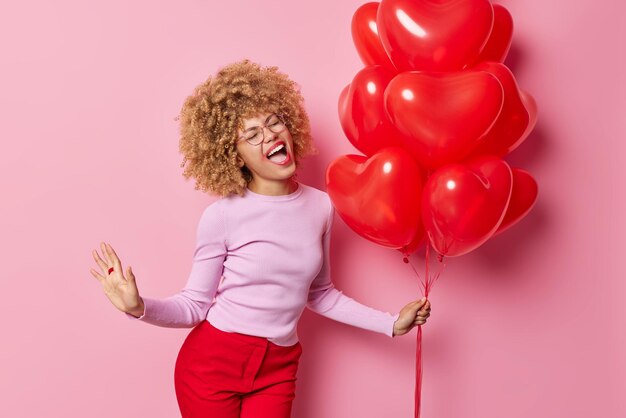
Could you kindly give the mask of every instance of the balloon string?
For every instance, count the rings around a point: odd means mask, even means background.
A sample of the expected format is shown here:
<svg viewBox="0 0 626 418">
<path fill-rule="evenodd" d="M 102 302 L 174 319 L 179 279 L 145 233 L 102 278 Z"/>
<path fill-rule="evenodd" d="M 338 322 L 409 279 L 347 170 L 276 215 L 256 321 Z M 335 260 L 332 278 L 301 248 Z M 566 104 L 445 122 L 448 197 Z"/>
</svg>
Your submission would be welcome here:
<svg viewBox="0 0 626 418">
<path fill-rule="evenodd" d="M 428 298 L 428 293 L 430 289 L 430 280 L 429 271 L 430 249 L 430 241 L 428 240 L 426 241 L 425 260 L 425 278 L 426 280 L 424 296 Z"/>
<path fill-rule="evenodd" d="M 440 254 L 439 254 L 437 258 L 440 265 L 439 270 L 435 275 L 430 286 L 431 290 L 434 285 L 434 284 L 443 272 L 447 263 L 443 262 L 444 257 Z"/>
<path fill-rule="evenodd" d="M 417 337 L 416 362 L 416 374 L 415 397 L 415 418 L 420 418 L 421 396 L 422 372 L 422 329 L 421 325 L 418 325 Z"/>
<path fill-rule="evenodd" d="M 444 271 L 446 265 L 443 261 L 444 257 L 442 254 L 437 254 L 437 259 L 440 265 L 439 270 L 432 278 L 429 274 L 430 254 L 430 241 L 427 239 L 425 254 L 425 280 L 424 282 L 413 265 L 409 260 L 409 255 L 406 249 L 406 245 L 402 250 L 404 257 L 403 261 L 409 264 L 419 279 L 418 284 L 422 286 L 424 297 L 428 298 L 428 295 L 432 289 L 436 281 Z M 422 328 L 420 324 L 418 326 L 416 345 L 416 373 L 415 396 L 415 418 L 420 418 L 421 400 L 421 392 L 423 371 L 422 352 Z"/>
<path fill-rule="evenodd" d="M 421 287 L 424 297 L 428 298 L 428 296 L 432 289 L 434 284 L 444 271 L 446 264 L 443 260 L 444 260 L 444 256 L 440 254 L 437 254 L 437 259 L 439 263 L 439 271 L 433 275 L 429 275 L 430 253 L 430 244 L 427 244 L 425 249 L 426 253 L 425 262 L 425 280 L 423 280 L 419 273 L 415 268 L 413 264 L 409 260 L 407 253 L 404 258 L 406 263 L 408 263 L 418 278 L 419 279 L 418 283 Z"/>
<path fill-rule="evenodd" d="M 409 262 L 409 265 L 412 269 L 418 278 L 419 279 L 418 284 L 419 286 L 423 287 L 422 279 L 419 273 L 415 268 L 413 264 Z M 423 289 L 422 292 L 423 293 L 424 293 Z M 408 258 L 407 259 L 408 261 Z"/>
</svg>

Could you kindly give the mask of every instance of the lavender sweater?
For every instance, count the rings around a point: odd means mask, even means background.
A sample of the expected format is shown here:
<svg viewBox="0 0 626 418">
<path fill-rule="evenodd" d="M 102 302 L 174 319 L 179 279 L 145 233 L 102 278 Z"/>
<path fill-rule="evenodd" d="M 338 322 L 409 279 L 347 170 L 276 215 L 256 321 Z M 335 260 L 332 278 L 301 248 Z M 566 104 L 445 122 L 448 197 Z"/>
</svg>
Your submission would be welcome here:
<svg viewBox="0 0 626 418">
<path fill-rule="evenodd" d="M 380 311 L 359 303 L 336 288 L 331 280 L 329 255 L 331 232 L 335 211 L 327 193 L 299 182 L 296 191 L 287 195 L 273 196 L 258 194 L 247 188 L 244 196 L 233 195 L 221 198 L 209 205 L 202 214 L 198 224 L 196 246 L 190 275 L 184 288 L 178 294 L 162 299 L 143 297 L 145 310 L 140 318 L 125 314 L 131 320 L 142 321 L 158 326 L 175 328 L 192 327 L 206 319 L 215 327 L 224 331 L 264 337 L 278 345 L 289 346 L 298 342 L 297 323 L 305 307 L 321 315 L 346 324 L 392 336 L 394 322 L 399 315 Z"/>
</svg>

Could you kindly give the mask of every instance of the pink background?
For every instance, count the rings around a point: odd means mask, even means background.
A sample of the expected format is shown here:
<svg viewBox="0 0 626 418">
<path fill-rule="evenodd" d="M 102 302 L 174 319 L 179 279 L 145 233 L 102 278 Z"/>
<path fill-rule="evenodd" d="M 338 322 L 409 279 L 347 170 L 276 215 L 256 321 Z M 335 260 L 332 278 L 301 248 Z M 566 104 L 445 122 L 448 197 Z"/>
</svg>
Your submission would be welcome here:
<svg viewBox="0 0 626 418">
<path fill-rule="evenodd" d="M 174 360 L 189 329 L 166 329 L 129 321 L 112 306 L 89 271 L 94 265 L 90 252 L 103 240 L 113 244 L 125 265 L 132 265 L 142 295 L 166 297 L 181 290 L 189 274 L 198 215 L 215 198 L 197 191 L 181 175 L 175 116 L 192 88 L 223 65 L 247 57 L 264 65 L 276 65 L 302 86 L 320 155 L 307 161 L 299 179 L 324 190 L 324 169 L 335 157 L 356 151 L 342 134 L 336 111 L 337 95 L 362 66 L 350 36 L 350 18 L 362 1 L 263 1 L 94 2 L 64 1 L 23 1 L 4 6 L 0 19 L 2 172 L 0 178 L 2 205 L 0 249 L 3 269 L 0 310 L 4 330 L 0 347 L 0 417 L 179 417 L 173 385 Z M 514 45 L 507 61 L 521 87 L 533 94 L 539 105 L 539 121 L 534 133 L 507 161 L 532 172 L 541 187 L 537 205 L 522 222 L 467 256 L 452 258 L 431 293 L 432 315 L 424 328 L 423 418 L 626 417 L 624 400 L 626 359 L 623 248 L 625 200 L 622 171 L 625 133 L 624 32 L 619 30 L 626 8 L 617 2 L 525 0 L 503 2 L 515 19 Z M 298 328 L 304 348 L 293 415 L 298 418 L 413 417 L 415 332 L 393 339 L 326 319 L 306 310 Z M 336 286 L 364 304 L 394 313 L 421 294 L 415 277 L 398 253 L 361 239 L 336 217 L 332 245 L 332 267 Z"/>
</svg>

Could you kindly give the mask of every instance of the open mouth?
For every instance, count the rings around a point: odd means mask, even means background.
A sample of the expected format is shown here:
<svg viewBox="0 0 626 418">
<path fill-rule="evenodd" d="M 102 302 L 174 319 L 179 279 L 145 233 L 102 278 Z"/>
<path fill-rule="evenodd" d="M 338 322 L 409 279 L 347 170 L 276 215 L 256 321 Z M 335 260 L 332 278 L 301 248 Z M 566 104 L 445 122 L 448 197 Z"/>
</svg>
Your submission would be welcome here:
<svg viewBox="0 0 626 418">
<path fill-rule="evenodd" d="M 273 150 L 270 153 L 266 158 L 267 158 L 274 163 L 278 164 L 282 164 L 286 162 L 289 158 L 285 144 L 281 144 Z"/>
</svg>

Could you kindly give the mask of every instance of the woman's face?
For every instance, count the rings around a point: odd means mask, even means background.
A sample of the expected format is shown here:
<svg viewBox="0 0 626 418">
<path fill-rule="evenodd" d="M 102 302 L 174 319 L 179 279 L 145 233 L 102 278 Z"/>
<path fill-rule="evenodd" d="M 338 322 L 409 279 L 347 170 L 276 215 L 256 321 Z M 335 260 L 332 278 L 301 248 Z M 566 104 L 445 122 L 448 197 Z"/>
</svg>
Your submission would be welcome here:
<svg viewBox="0 0 626 418">
<path fill-rule="evenodd" d="M 253 117 L 243 120 L 244 127 L 238 131 L 237 150 L 240 157 L 245 165 L 250 171 L 255 181 L 272 180 L 286 180 L 293 176 L 296 170 L 293 147 L 293 141 L 289 131 L 282 121 L 273 113 L 261 113 Z M 251 138 L 253 143 L 259 142 L 258 145 L 253 145 L 244 138 Z M 271 160 L 267 155 L 273 150 Z"/>
</svg>

